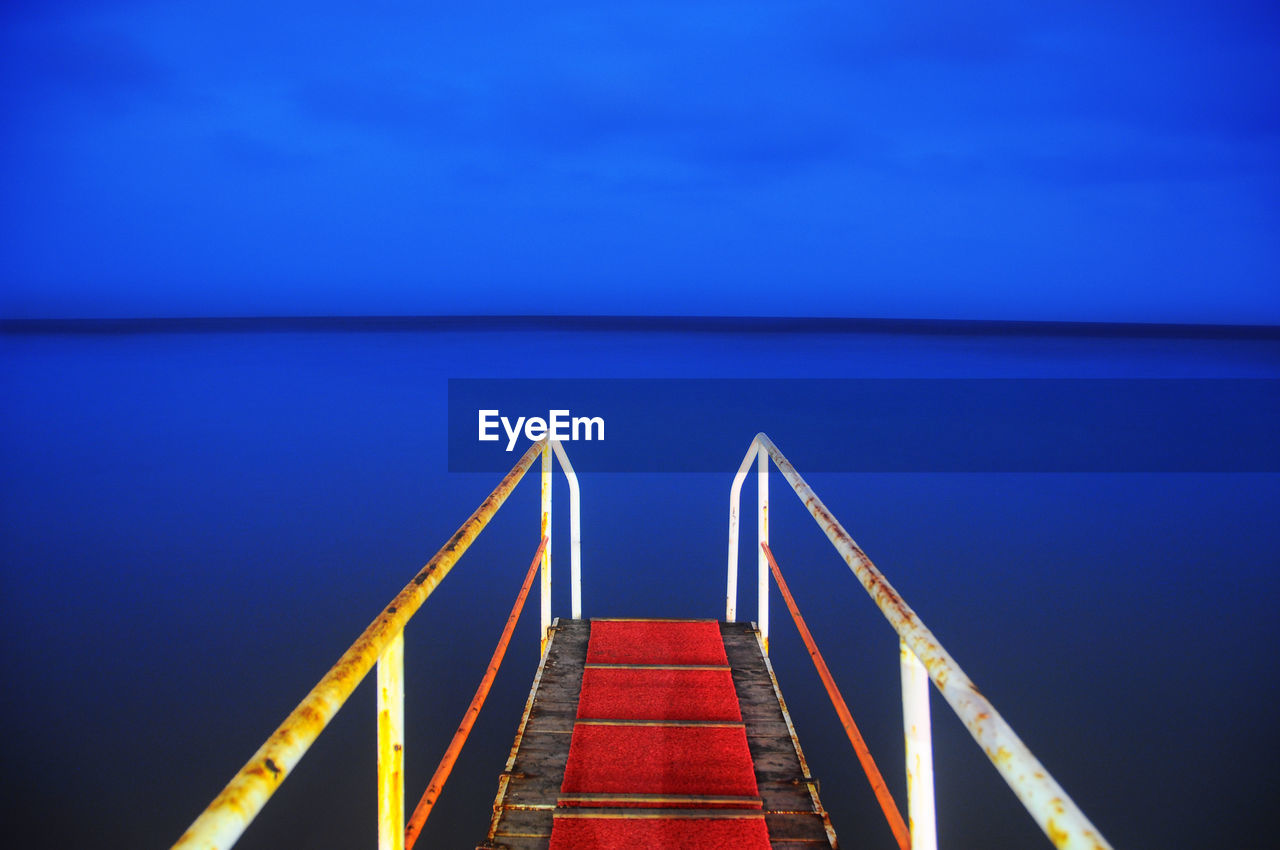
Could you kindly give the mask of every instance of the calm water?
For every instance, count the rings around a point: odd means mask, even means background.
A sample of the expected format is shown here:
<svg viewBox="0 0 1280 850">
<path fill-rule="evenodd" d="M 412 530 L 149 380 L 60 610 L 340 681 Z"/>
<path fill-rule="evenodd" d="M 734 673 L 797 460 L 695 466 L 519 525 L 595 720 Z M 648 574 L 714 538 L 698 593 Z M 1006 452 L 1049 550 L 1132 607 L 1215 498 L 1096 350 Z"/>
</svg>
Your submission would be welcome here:
<svg viewBox="0 0 1280 850">
<path fill-rule="evenodd" d="M 1280 342 L 1272 340 L 584 330 L 468 327 L 452 330 L 0 335 L 3 688 L 5 821 L 26 846 L 168 847 L 384 604 L 455 529 L 496 481 L 491 474 L 448 474 L 445 446 L 447 379 L 485 377 L 1091 377 L 1280 378 Z M 1280 475 L 1259 473 L 867 474 L 822 472 L 809 476 L 817 491 L 1067 790 L 1117 847 L 1260 846 L 1274 793 L 1277 618 L 1271 612 L 1280 596 Z M 721 616 L 726 491 L 751 435 L 770 426 L 725 416 L 723 474 L 608 473 L 583 478 L 584 603 L 587 615 Z M 407 636 L 409 794 L 420 793 L 478 681 L 537 540 L 537 485 L 527 481 L 415 619 Z M 896 638 L 799 504 L 775 478 L 774 549 L 895 794 L 903 789 Z M 240 843 L 241 848 L 372 846 L 374 837 L 374 696 L 366 682 Z M 862 848 L 895 846 L 792 627 L 775 597 L 774 663 L 837 831 Z M 528 612 L 486 710 L 424 837 L 425 846 L 470 847 L 479 841 L 537 660 L 536 611 Z M 934 697 L 940 841 L 948 848 L 1049 846 L 944 703 Z M 796 438 L 780 447 L 802 468 L 824 448 Z M 566 491 L 558 484 L 557 535 L 567 537 Z M 568 613 L 567 584 L 557 578 L 555 613 Z M 742 609 L 754 611 L 754 591 L 743 581 Z"/>
</svg>

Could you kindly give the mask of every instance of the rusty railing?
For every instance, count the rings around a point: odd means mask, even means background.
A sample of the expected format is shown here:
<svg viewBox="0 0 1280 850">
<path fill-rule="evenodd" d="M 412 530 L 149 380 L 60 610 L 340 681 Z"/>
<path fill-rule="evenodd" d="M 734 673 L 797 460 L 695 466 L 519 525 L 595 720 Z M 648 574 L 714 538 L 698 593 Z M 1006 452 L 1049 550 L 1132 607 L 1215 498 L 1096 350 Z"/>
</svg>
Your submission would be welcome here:
<svg viewBox="0 0 1280 850">
<path fill-rule="evenodd" d="M 581 618 L 580 501 L 577 477 L 559 441 L 543 439 L 534 443 L 460 528 L 385 608 L 174 844 L 172 850 L 224 850 L 231 848 L 373 666 L 377 664 L 378 850 L 404 850 L 406 835 L 404 819 L 404 715 L 403 634 L 405 626 L 488 523 L 537 458 L 541 454 L 541 590 L 540 635 L 544 650 L 550 625 L 552 453 L 557 457 L 570 485 L 570 550 L 573 618 Z"/>
<path fill-rule="evenodd" d="M 730 494 L 728 571 L 726 603 L 727 620 L 736 620 L 740 491 L 753 459 L 757 460 L 758 502 L 758 626 L 767 652 L 769 623 L 768 597 L 770 564 L 768 509 L 768 461 L 772 461 L 899 635 L 911 848 L 915 850 L 937 850 L 928 683 L 930 678 L 1033 818 L 1056 847 L 1074 850 L 1107 850 L 1111 847 L 886 579 L 770 439 L 760 432 L 753 440 L 734 479 Z"/>
</svg>

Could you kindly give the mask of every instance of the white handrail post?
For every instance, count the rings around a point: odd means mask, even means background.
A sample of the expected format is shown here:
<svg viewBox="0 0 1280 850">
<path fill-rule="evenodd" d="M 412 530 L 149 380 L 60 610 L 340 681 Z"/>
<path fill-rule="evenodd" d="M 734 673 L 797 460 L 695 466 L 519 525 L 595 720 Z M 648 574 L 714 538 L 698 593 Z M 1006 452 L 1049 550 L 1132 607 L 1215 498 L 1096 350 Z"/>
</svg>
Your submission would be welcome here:
<svg viewBox="0 0 1280 850">
<path fill-rule="evenodd" d="M 551 546 L 552 526 L 551 522 L 552 506 L 552 474 L 551 446 L 549 440 L 543 443 L 541 454 L 541 534 L 547 541 L 543 551 L 541 565 L 540 632 L 540 653 L 545 651 L 551 620 Z"/>
<path fill-rule="evenodd" d="M 726 606 L 726 622 L 736 622 L 739 545 L 739 525 L 740 493 L 750 464 L 760 450 L 758 441 L 753 439 L 732 483 L 729 499 L 729 529 Z"/>
<path fill-rule="evenodd" d="M 900 660 L 909 819 L 912 850 L 937 850 L 937 843 L 931 734 L 930 695 L 930 681 L 926 668 L 905 642 L 900 639 Z"/>
<path fill-rule="evenodd" d="M 576 473 L 565 452 L 560 441 L 552 441 L 553 449 L 568 482 L 570 491 L 571 577 L 571 615 L 573 619 L 582 619 L 581 584 L 581 556 L 580 489 Z"/>
<path fill-rule="evenodd" d="M 387 645 L 376 666 L 377 696 L 378 841 L 378 850 L 403 850 L 405 826 L 404 803 L 404 639 L 402 630 Z"/>
<path fill-rule="evenodd" d="M 758 543 L 757 547 L 758 567 L 758 623 L 766 654 L 769 646 L 769 568 L 763 545 L 769 543 L 768 510 L 768 475 L 770 458 L 766 451 L 761 450 L 757 452 L 758 501 Z"/>
</svg>

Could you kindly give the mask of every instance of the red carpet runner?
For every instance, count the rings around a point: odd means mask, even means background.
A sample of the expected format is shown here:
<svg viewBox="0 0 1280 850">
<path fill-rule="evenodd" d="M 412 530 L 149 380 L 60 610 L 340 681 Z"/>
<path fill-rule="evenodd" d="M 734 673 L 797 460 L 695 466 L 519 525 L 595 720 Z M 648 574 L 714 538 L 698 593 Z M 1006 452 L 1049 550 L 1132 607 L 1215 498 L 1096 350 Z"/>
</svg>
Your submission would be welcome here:
<svg viewBox="0 0 1280 850">
<path fill-rule="evenodd" d="M 680 850 L 767 850 L 770 846 L 740 710 L 717 622 L 593 620 L 578 711 L 550 843 L 551 850 L 620 850 L 634 848 L 674 848 Z"/>
</svg>

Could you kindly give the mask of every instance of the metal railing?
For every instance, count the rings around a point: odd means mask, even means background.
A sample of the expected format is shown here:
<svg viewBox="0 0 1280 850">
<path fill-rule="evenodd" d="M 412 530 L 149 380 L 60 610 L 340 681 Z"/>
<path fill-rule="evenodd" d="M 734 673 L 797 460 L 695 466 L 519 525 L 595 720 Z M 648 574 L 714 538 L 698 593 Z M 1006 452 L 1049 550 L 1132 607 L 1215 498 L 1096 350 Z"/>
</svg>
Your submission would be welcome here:
<svg viewBox="0 0 1280 850">
<path fill-rule="evenodd" d="M 737 602 L 740 492 L 752 460 L 757 459 L 758 501 L 758 624 L 767 653 L 769 626 L 768 596 L 770 563 L 768 512 L 768 463 L 770 458 L 899 635 L 911 847 L 915 850 L 937 850 L 928 683 L 930 678 L 1033 818 L 1057 848 L 1100 850 L 1111 847 L 957 664 L 768 437 L 760 432 L 752 441 L 730 489 L 728 580 L 726 600 L 727 620 L 736 620 Z"/>
<path fill-rule="evenodd" d="M 541 575 L 540 636 L 544 650 L 551 621 L 551 533 L 552 453 L 557 458 L 570 486 L 571 604 L 573 618 L 581 618 L 580 497 L 576 475 L 559 441 L 543 439 L 534 443 L 460 528 L 385 608 L 174 844 L 172 850 L 224 850 L 231 848 L 373 666 L 377 664 L 378 850 L 401 850 L 405 846 L 404 799 L 404 627 L 481 532 L 534 462 L 541 454 Z"/>
<path fill-rule="evenodd" d="M 226 850 L 238 839 L 372 667 L 377 666 L 378 811 L 379 850 L 402 850 L 406 845 L 404 793 L 404 628 L 495 514 L 540 454 L 541 458 L 541 538 L 531 569 L 467 719 L 480 708 L 523 604 L 535 567 L 540 567 L 540 639 L 544 653 L 551 620 L 552 454 L 558 460 L 570 488 L 570 569 L 572 618 L 581 619 L 580 494 L 577 477 L 559 441 L 537 440 L 449 540 L 382 611 L 173 846 L 173 850 Z M 1060 848 L 1110 848 L 1108 844 L 960 668 L 766 435 L 760 432 L 753 440 L 731 485 L 726 620 L 736 621 L 740 491 L 753 459 L 757 462 L 758 622 L 763 650 L 768 653 L 770 569 L 786 588 L 769 545 L 768 463 L 771 459 L 899 635 L 911 846 L 915 850 L 937 850 L 928 685 L 930 678 L 1047 836 Z M 456 735 L 429 786 L 408 833 L 412 843 L 439 791 L 462 744 Z M 889 813 L 881 788 L 876 790 L 901 846 L 901 818 Z M 840 718 L 857 750 L 860 737 L 845 709 Z M 803 635 L 808 633 L 788 591 L 782 591 Z M 810 648 L 821 675 L 826 668 L 814 645 Z M 878 771 L 868 771 L 873 787 L 877 787 Z M 828 687 L 835 703 L 839 694 L 832 681 Z"/>
</svg>

